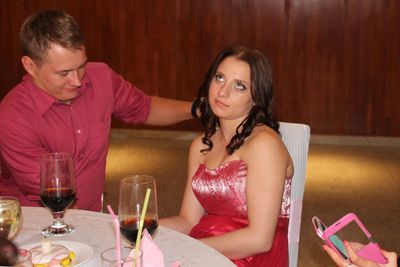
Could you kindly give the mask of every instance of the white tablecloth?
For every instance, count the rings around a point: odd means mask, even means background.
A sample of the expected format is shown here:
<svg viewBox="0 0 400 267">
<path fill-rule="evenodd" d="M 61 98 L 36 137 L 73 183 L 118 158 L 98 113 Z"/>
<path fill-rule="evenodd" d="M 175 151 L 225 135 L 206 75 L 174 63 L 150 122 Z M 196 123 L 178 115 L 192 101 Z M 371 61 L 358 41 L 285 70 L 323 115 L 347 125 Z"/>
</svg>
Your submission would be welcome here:
<svg viewBox="0 0 400 267">
<path fill-rule="evenodd" d="M 187 266 L 193 267 L 216 266 L 214 267 L 234 266 L 232 262 L 214 249 L 193 238 L 165 227 L 160 226 L 155 233 L 153 237 L 154 241 L 164 254 L 164 259 L 165 267 L 170 267 L 174 262 L 179 261 L 182 267 Z M 66 213 L 64 218 L 66 223 L 71 224 L 76 228 L 74 232 L 60 237 L 52 237 L 53 240 L 65 240 L 81 242 L 90 245 L 94 250 L 94 254 L 93 258 L 83 265 L 90 267 L 101 267 L 100 252 L 115 245 L 115 229 L 110 215 L 106 213 L 100 213 L 81 210 L 69 209 Z M 46 208 L 24 207 L 22 209 L 23 220 L 22 226 L 14 241 L 19 246 L 26 245 L 31 243 L 40 242 L 43 238 L 41 231 L 41 227 L 52 224 L 52 217 L 50 212 Z"/>
</svg>

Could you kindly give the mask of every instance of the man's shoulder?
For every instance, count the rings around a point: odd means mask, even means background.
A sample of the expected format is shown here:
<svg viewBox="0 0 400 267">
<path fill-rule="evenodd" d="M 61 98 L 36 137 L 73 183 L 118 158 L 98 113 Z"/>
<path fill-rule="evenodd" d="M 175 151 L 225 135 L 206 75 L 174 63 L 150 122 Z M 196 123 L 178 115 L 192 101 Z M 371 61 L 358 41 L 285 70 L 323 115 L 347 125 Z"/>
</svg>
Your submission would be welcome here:
<svg viewBox="0 0 400 267">
<path fill-rule="evenodd" d="M 22 119 L 32 112 L 34 112 L 34 103 L 31 98 L 26 87 L 27 86 L 25 82 L 21 82 L 12 89 L 10 91 L 0 102 L 0 120 L 13 120 L 13 121 Z"/>
<path fill-rule="evenodd" d="M 8 92 L 6 96 L 1 100 L 0 105 L 0 110 L 4 109 L 4 107 L 9 107 L 7 108 L 14 106 L 19 105 L 19 103 L 23 102 L 28 98 L 29 98 L 26 91 L 25 86 L 23 82 L 22 82 L 18 84 Z"/>
<path fill-rule="evenodd" d="M 86 65 L 86 71 L 90 72 L 92 71 L 96 71 L 109 72 L 111 69 L 106 63 L 102 62 L 88 62 Z"/>
<path fill-rule="evenodd" d="M 86 74 L 93 84 L 102 84 L 100 85 L 108 84 L 111 82 L 112 78 L 115 74 L 115 73 L 111 68 L 110 66 L 103 62 L 88 62 L 86 65 Z"/>
</svg>

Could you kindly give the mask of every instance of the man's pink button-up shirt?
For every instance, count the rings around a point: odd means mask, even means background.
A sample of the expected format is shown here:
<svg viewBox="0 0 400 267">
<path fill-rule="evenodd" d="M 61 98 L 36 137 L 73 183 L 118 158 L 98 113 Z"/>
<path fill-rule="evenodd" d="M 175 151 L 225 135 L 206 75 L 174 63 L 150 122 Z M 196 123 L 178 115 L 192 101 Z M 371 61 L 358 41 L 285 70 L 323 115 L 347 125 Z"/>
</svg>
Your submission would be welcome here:
<svg viewBox="0 0 400 267">
<path fill-rule="evenodd" d="M 0 149 L 2 160 L 2 169 L 0 183 L 0 195 L 10 195 L 18 197 L 23 206 L 40 206 L 39 188 L 40 156 L 47 152 L 70 152 L 73 156 L 77 187 L 76 202 L 78 208 L 97 211 L 101 210 L 101 196 L 103 192 L 105 181 L 105 169 L 112 115 L 128 123 L 145 123 L 150 110 L 151 98 L 125 80 L 111 69 L 105 63 L 87 63 L 86 72 L 78 96 L 69 104 L 61 103 L 34 84 L 31 76 L 25 75 L 23 81 L 10 91 L 0 104 Z"/>
</svg>

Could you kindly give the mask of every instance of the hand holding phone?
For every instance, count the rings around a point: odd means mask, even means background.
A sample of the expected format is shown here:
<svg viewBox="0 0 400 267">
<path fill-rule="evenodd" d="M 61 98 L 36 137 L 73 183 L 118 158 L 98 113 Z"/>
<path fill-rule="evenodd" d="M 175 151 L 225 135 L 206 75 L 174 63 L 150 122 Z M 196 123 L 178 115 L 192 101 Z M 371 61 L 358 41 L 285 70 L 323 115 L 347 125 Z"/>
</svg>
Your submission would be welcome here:
<svg viewBox="0 0 400 267">
<path fill-rule="evenodd" d="M 382 254 L 379 246 L 368 231 L 355 214 L 349 213 L 333 224 L 328 227 L 318 218 L 314 217 L 312 221 L 315 230 L 318 236 L 331 248 L 345 259 L 350 260 L 344 245 L 343 240 L 350 240 L 355 241 L 359 244 L 354 247 L 356 254 L 361 257 L 378 263 L 385 264 L 387 263 L 387 259 Z"/>
</svg>

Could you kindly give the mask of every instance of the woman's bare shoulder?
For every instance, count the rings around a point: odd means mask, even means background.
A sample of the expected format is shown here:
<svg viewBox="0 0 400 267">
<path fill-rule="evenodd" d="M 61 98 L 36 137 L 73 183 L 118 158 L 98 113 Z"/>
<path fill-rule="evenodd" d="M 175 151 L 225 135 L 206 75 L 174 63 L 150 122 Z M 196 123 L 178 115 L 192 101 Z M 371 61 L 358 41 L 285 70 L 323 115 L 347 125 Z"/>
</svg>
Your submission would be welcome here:
<svg viewBox="0 0 400 267">
<path fill-rule="evenodd" d="M 255 146 L 265 144 L 275 145 L 279 146 L 284 145 L 282 141 L 281 136 L 271 128 L 267 126 L 258 126 L 253 129 L 253 131 L 248 140 L 248 145 Z"/>
<path fill-rule="evenodd" d="M 246 142 L 244 148 L 244 152 L 253 155 L 262 154 L 266 155 L 271 154 L 279 155 L 287 157 L 290 156 L 284 144 L 280 135 L 271 128 L 266 126 L 259 126 L 255 127 L 252 133 Z"/>
<path fill-rule="evenodd" d="M 249 162 L 253 162 L 256 164 L 267 164 L 273 162 L 277 163 L 280 162 L 285 164 L 286 168 L 286 176 L 291 176 L 293 171 L 293 164 L 289 153 L 285 145 L 282 140 L 281 136 L 272 129 L 266 126 L 259 126 L 254 129 L 244 148 L 243 153 L 243 157 Z"/>
<path fill-rule="evenodd" d="M 199 149 L 197 150 L 203 149 L 205 145 L 203 144 L 202 139 L 204 136 L 204 134 L 202 133 L 198 134 L 192 141 L 191 145 L 191 149 Z"/>
<path fill-rule="evenodd" d="M 204 133 L 200 134 L 195 138 L 193 140 L 190 146 L 190 149 L 189 154 L 190 158 L 198 162 L 202 162 L 204 159 L 205 154 L 202 151 L 208 147 L 202 142 L 202 138 L 204 137 Z"/>
</svg>

